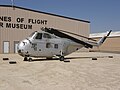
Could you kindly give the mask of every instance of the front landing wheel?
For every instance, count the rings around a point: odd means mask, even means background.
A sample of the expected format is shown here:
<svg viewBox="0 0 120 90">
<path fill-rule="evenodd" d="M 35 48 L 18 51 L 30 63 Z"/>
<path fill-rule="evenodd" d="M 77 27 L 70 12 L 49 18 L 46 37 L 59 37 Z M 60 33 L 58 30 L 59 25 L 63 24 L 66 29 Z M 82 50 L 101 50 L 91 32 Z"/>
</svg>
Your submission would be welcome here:
<svg viewBox="0 0 120 90">
<path fill-rule="evenodd" d="M 28 61 L 27 57 L 24 57 L 24 61 Z"/>
</svg>

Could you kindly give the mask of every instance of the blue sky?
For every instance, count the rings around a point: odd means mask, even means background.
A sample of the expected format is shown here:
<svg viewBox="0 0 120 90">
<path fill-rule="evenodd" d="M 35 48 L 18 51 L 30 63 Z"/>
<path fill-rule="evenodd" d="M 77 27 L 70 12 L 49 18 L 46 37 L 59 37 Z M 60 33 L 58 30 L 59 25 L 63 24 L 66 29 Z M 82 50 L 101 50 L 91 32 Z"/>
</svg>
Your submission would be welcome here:
<svg viewBox="0 0 120 90">
<path fill-rule="evenodd" d="M 91 22 L 90 26 L 92 28 L 90 29 L 91 33 L 102 32 L 104 32 L 110 30 L 110 29 L 114 31 L 120 31 L 120 0 L 14 0 L 16 6 L 19 6 L 31 9 L 40 11 L 47 12 L 64 16 L 80 19 L 85 20 L 87 20 Z M 0 0 L 0 5 L 9 5 L 11 4 L 11 0 Z"/>
</svg>

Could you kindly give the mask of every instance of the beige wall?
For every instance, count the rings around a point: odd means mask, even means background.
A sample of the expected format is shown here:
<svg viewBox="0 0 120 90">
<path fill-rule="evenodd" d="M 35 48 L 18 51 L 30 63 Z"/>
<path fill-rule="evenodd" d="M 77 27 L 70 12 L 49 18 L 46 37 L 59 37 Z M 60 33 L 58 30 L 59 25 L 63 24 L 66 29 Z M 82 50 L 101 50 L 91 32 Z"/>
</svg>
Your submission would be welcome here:
<svg viewBox="0 0 120 90">
<path fill-rule="evenodd" d="M 4 52 L 3 51 L 3 41 L 10 41 L 10 53 L 14 53 L 14 41 L 19 41 L 25 38 L 31 33 L 35 31 L 39 31 L 41 27 L 50 27 L 58 29 L 67 30 L 68 30 L 75 33 L 83 35 L 88 37 L 89 36 L 90 24 L 89 22 L 77 20 L 71 19 L 66 18 L 58 16 L 47 14 L 42 13 L 28 10 L 26 10 L 19 8 L 15 8 L 13 9 L 12 7 L 8 7 L 0 6 L 0 16 L 4 16 L 11 17 L 11 21 L 10 22 L 8 21 L 1 21 L 0 19 L 0 22 L 4 24 L 4 27 L 0 27 L 0 53 Z M 32 29 L 22 29 L 10 28 L 6 28 L 6 23 L 24 24 L 28 25 L 32 25 Z M 34 19 L 47 20 L 47 24 L 36 24 L 28 23 L 28 19 Z M 24 21 L 19 23 L 17 22 L 17 18 L 24 18 Z"/>
<path fill-rule="evenodd" d="M 103 46 L 102 44 L 99 48 L 95 47 L 92 49 L 90 50 L 95 51 L 100 51 L 113 52 L 120 52 L 120 37 L 118 36 L 116 37 L 111 37 L 107 38 L 105 42 L 104 41 Z M 96 38 L 96 40 L 97 40 L 101 38 Z"/>
</svg>

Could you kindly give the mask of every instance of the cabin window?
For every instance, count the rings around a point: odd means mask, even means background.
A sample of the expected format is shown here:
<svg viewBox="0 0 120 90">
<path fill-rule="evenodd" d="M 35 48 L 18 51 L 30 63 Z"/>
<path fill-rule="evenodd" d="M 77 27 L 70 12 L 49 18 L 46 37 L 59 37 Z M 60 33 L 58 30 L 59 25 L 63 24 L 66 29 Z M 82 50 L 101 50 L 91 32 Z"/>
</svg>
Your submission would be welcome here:
<svg viewBox="0 0 120 90">
<path fill-rule="evenodd" d="M 54 44 L 54 48 L 57 49 L 58 49 L 58 44 Z"/>
<path fill-rule="evenodd" d="M 46 48 L 50 48 L 51 46 L 51 44 L 50 43 L 46 43 Z"/>
<path fill-rule="evenodd" d="M 42 39 L 42 33 L 37 33 L 36 37 L 34 38 L 37 39 Z"/>
<path fill-rule="evenodd" d="M 49 38 L 50 40 L 51 37 L 52 36 L 46 33 L 44 33 L 43 36 L 45 38 Z"/>
</svg>

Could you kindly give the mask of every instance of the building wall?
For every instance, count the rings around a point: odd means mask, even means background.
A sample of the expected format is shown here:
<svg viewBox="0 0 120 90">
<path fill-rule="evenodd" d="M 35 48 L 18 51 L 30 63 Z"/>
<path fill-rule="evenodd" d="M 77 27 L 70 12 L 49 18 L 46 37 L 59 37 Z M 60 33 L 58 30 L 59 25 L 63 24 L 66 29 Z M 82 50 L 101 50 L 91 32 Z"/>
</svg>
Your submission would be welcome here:
<svg viewBox="0 0 120 90">
<path fill-rule="evenodd" d="M 5 41 L 9 41 L 10 43 L 10 48 L 9 46 L 10 52 L 10 53 L 14 53 L 14 42 L 16 42 L 20 41 L 25 38 L 31 33 L 35 31 L 39 31 L 41 27 L 47 27 L 59 29 L 65 30 L 78 34 L 83 35 L 88 37 L 89 35 L 90 26 L 90 22 L 88 21 L 80 20 L 67 17 L 65 17 L 48 13 L 41 12 L 32 10 L 19 7 L 15 7 L 13 8 L 10 6 L 0 6 L 0 53 L 3 53 L 3 42 Z M 12 23 L 14 27 L 14 25 L 15 23 L 16 27 L 17 28 L 12 27 Z M 35 20 L 39 22 L 37 23 L 35 23 Z M 25 28 L 23 27 L 25 24 Z"/>
<path fill-rule="evenodd" d="M 115 52 L 120 53 L 120 36 L 115 36 L 107 38 L 105 42 L 104 41 L 103 46 L 102 44 L 99 48 L 97 47 L 92 48 L 94 49 L 90 49 L 90 51 L 97 51 L 110 52 Z M 101 38 L 93 38 L 97 40 Z"/>
</svg>

